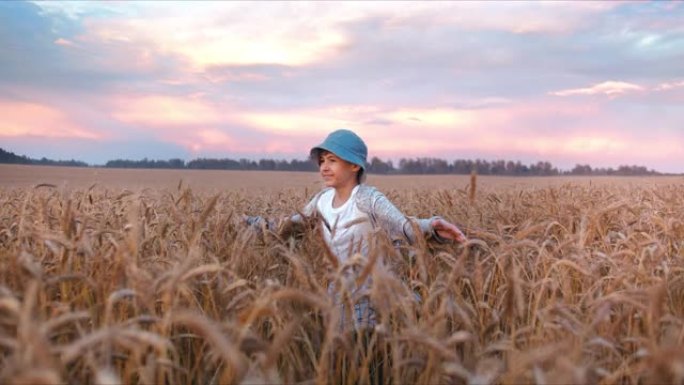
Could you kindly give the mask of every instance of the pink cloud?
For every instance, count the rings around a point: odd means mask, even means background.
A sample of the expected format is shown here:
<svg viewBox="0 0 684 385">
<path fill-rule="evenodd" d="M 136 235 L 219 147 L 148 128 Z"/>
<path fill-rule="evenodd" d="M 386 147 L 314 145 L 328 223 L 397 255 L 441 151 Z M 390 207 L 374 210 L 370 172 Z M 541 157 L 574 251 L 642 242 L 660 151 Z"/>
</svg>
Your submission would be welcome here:
<svg viewBox="0 0 684 385">
<path fill-rule="evenodd" d="M 204 78 L 213 83 L 236 82 L 262 82 L 270 79 L 267 75 L 246 71 L 242 71 L 232 70 L 230 71 L 224 71 L 217 73 L 210 71 L 203 74 Z"/>
<path fill-rule="evenodd" d="M 423 23 L 426 28 L 432 28 L 436 25 L 457 25 L 462 28 L 472 31 L 492 30 L 509 32 L 517 34 L 540 33 L 565 33 L 577 30 L 591 21 L 593 16 L 606 12 L 620 5 L 619 1 L 604 2 L 467 2 L 440 3 L 436 6 L 434 2 L 411 3 L 411 11 L 407 11 L 403 14 L 395 10 L 387 11 L 387 9 L 378 11 L 390 17 L 391 25 Z"/>
<path fill-rule="evenodd" d="M 644 87 L 631 83 L 619 81 L 604 81 L 606 82 L 599 83 L 589 87 L 563 90 L 560 91 L 550 92 L 550 95 L 560 96 L 591 95 L 604 95 L 611 96 L 634 92 L 645 91 Z"/>
<path fill-rule="evenodd" d="M 94 44 L 104 44 L 111 47 L 120 46 L 140 56 L 139 50 L 145 46 L 153 56 L 176 57 L 193 70 L 202 71 L 210 66 L 229 65 L 275 64 L 295 66 L 321 61 L 347 43 L 342 32 L 316 17 L 307 19 L 304 26 L 301 22 L 302 16 L 291 7 L 276 5 L 263 8 L 260 4 L 245 5 L 225 3 L 215 3 L 197 7 L 188 7 L 178 3 L 176 7 L 141 6 L 141 13 L 151 13 L 154 17 L 99 19 L 86 19 L 86 33 L 80 37 Z M 264 28 L 264 24 L 272 26 L 277 21 L 277 28 Z M 241 14 L 241 18 L 235 18 L 234 14 Z"/>
<path fill-rule="evenodd" d="M 297 154 L 298 159 L 307 151 L 311 143 L 304 143 L 300 140 L 295 139 L 289 140 L 284 140 L 277 138 L 268 138 L 257 142 L 243 138 L 235 134 L 230 134 L 219 128 L 206 127 L 193 130 L 181 130 L 168 133 L 164 136 L 164 140 L 170 142 L 177 144 L 185 148 L 192 154 L 197 157 L 204 156 L 208 153 L 215 154 L 225 154 L 225 156 L 235 156 L 241 154 L 261 154 L 261 156 L 267 156 L 270 154 Z"/>
<path fill-rule="evenodd" d="M 70 119 L 68 114 L 57 108 L 47 105 L 35 103 L 0 101 L 0 137 L 21 137 L 30 136 L 50 138 L 69 138 L 92 139 L 103 139 L 104 135 L 94 130 L 84 127 Z"/>
<path fill-rule="evenodd" d="M 194 154 L 200 154 L 206 151 L 232 151 L 240 146 L 237 140 L 219 129 L 215 128 L 202 128 L 195 130 L 187 130 L 171 133 L 165 140 L 176 143 L 184 147 Z"/>
<path fill-rule="evenodd" d="M 101 69 L 115 72 L 140 73 L 160 71 L 168 65 L 167 61 L 175 58 L 162 55 L 164 51 L 151 40 L 139 38 L 136 34 L 134 26 L 138 24 L 144 24 L 144 21 L 132 22 L 127 20 L 85 19 L 83 23 L 84 32 L 74 37 L 70 40 L 58 39 L 59 43 L 55 43 L 64 46 L 75 46 L 83 48 L 85 52 L 98 52 L 95 54 L 82 56 L 88 65 Z M 133 23 L 130 30 L 126 29 L 129 23 Z"/>
<path fill-rule="evenodd" d="M 531 143 L 519 143 L 520 148 L 529 151 L 529 145 L 537 148 L 540 156 L 554 160 L 564 160 L 576 163 L 589 163 L 595 166 L 605 167 L 626 164 L 669 164 L 671 168 L 676 164 L 681 164 L 684 145 L 668 138 L 657 137 L 647 138 L 637 136 L 615 135 L 595 133 L 577 137 L 559 138 L 542 138 Z"/>
<path fill-rule="evenodd" d="M 666 91 L 678 88 L 680 88 L 684 87 L 684 81 L 674 81 L 672 82 L 668 82 L 662 83 L 655 87 L 654 90 L 659 91 Z"/>
<path fill-rule="evenodd" d="M 176 97 L 159 95 L 127 96 L 120 95 L 113 98 L 111 115 L 116 119 L 122 122 L 147 126 L 168 128 L 169 127 L 189 125 L 201 125 L 221 122 L 223 118 L 223 113 L 213 105 L 198 98 L 186 97 Z"/>
<path fill-rule="evenodd" d="M 58 39 L 54 41 L 54 44 L 62 46 L 66 46 L 73 47 L 77 45 L 72 41 L 67 39 L 62 38 L 58 38 Z"/>
<path fill-rule="evenodd" d="M 307 109 L 293 110 L 285 112 L 277 111 L 272 112 L 268 111 L 247 111 L 239 113 L 237 118 L 246 125 L 263 132 L 278 134 L 283 134 L 299 136 L 305 136 L 314 134 L 325 127 L 343 127 L 351 125 L 355 123 L 350 115 L 329 113 L 329 109 L 325 108 L 321 109 Z"/>
<path fill-rule="evenodd" d="M 626 151 L 633 147 L 634 143 L 609 133 L 604 133 L 594 130 L 588 130 L 584 133 L 577 133 L 562 137 L 551 135 L 534 138 L 527 137 L 523 138 L 515 138 L 506 145 L 518 151 L 525 150 L 535 152 L 546 156 L 555 155 L 569 155 L 578 159 L 581 159 L 588 155 L 595 154 L 609 155 Z"/>
</svg>

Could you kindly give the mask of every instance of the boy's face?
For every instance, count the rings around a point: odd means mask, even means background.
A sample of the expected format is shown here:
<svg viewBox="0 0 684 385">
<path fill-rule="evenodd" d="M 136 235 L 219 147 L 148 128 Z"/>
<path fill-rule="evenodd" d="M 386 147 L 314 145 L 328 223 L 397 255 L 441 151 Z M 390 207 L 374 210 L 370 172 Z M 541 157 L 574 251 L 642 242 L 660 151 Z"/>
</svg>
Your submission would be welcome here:
<svg viewBox="0 0 684 385">
<path fill-rule="evenodd" d="M 326 151 L 322 151 L 318 158 L 319 167 L 319 171 L 326 187 L 338 188 L 348 186 L 354 186 L 358 184 L 357 179 L 357 175 L 360 169 L 359 166 L 348 162 L 338 157 L 334 154 Z"/>
</svg>

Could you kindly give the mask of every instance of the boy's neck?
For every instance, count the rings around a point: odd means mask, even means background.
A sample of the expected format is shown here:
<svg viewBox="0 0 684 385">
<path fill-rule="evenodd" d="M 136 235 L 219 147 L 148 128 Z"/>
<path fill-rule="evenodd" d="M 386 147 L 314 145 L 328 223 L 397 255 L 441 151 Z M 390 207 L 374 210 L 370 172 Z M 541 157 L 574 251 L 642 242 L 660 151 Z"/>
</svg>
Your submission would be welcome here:
<svg viewBox="0 0 684 385">
<path fill-rule="evenodd" d="M 333 207 L 336 208 L 342 206 L 350 197 L 353 190 L 359 183 L 355 183 L 346 186 L 342 186 L 335 189 L 335 195 L 333 201 Z"/>
</svg>

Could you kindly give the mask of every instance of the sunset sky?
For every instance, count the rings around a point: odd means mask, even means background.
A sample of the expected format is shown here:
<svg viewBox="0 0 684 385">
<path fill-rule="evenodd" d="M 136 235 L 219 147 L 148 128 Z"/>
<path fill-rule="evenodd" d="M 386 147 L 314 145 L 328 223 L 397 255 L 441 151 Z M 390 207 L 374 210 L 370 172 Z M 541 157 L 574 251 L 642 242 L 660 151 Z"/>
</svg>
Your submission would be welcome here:
<svg viewBox="0 0 684 385">
<path fill-rule="evenodd" d="M 665 172 L 684 172 L 684 2 L 676 2 L 395 2 L 258 2 L 1 2 L 0 7 L 0 147 L 18 154 L 56 159 L 76 159 L 99 165 L 111 159 L 226 157 L 305 159 L 309 149 L 336 128 L 351 128 L 368 142 L 370 156 L 396 160 L 403 157 L 469 158 L 519 160 L 526 164 L 544 159 L 565 170 L 584 162 L 600 168 L 639 164 Z"/>
</svg>

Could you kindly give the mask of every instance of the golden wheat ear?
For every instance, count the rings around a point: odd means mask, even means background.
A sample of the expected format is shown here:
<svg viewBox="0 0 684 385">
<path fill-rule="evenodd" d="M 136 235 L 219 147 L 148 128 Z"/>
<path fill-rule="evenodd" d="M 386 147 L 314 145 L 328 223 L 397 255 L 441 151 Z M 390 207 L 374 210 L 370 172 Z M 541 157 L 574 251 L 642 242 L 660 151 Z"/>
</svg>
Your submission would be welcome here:
<svg viewBox="0 0 684 385">
<path fill-rule="evenodd" d="M 477 174 L 476 170 L 472 169 L 470 176 L 470 180 L 468 193 L 468 197 L 469 201 L 471 204 L 475 203 L 476 194 L 477 190 Z"/>
</svg>

